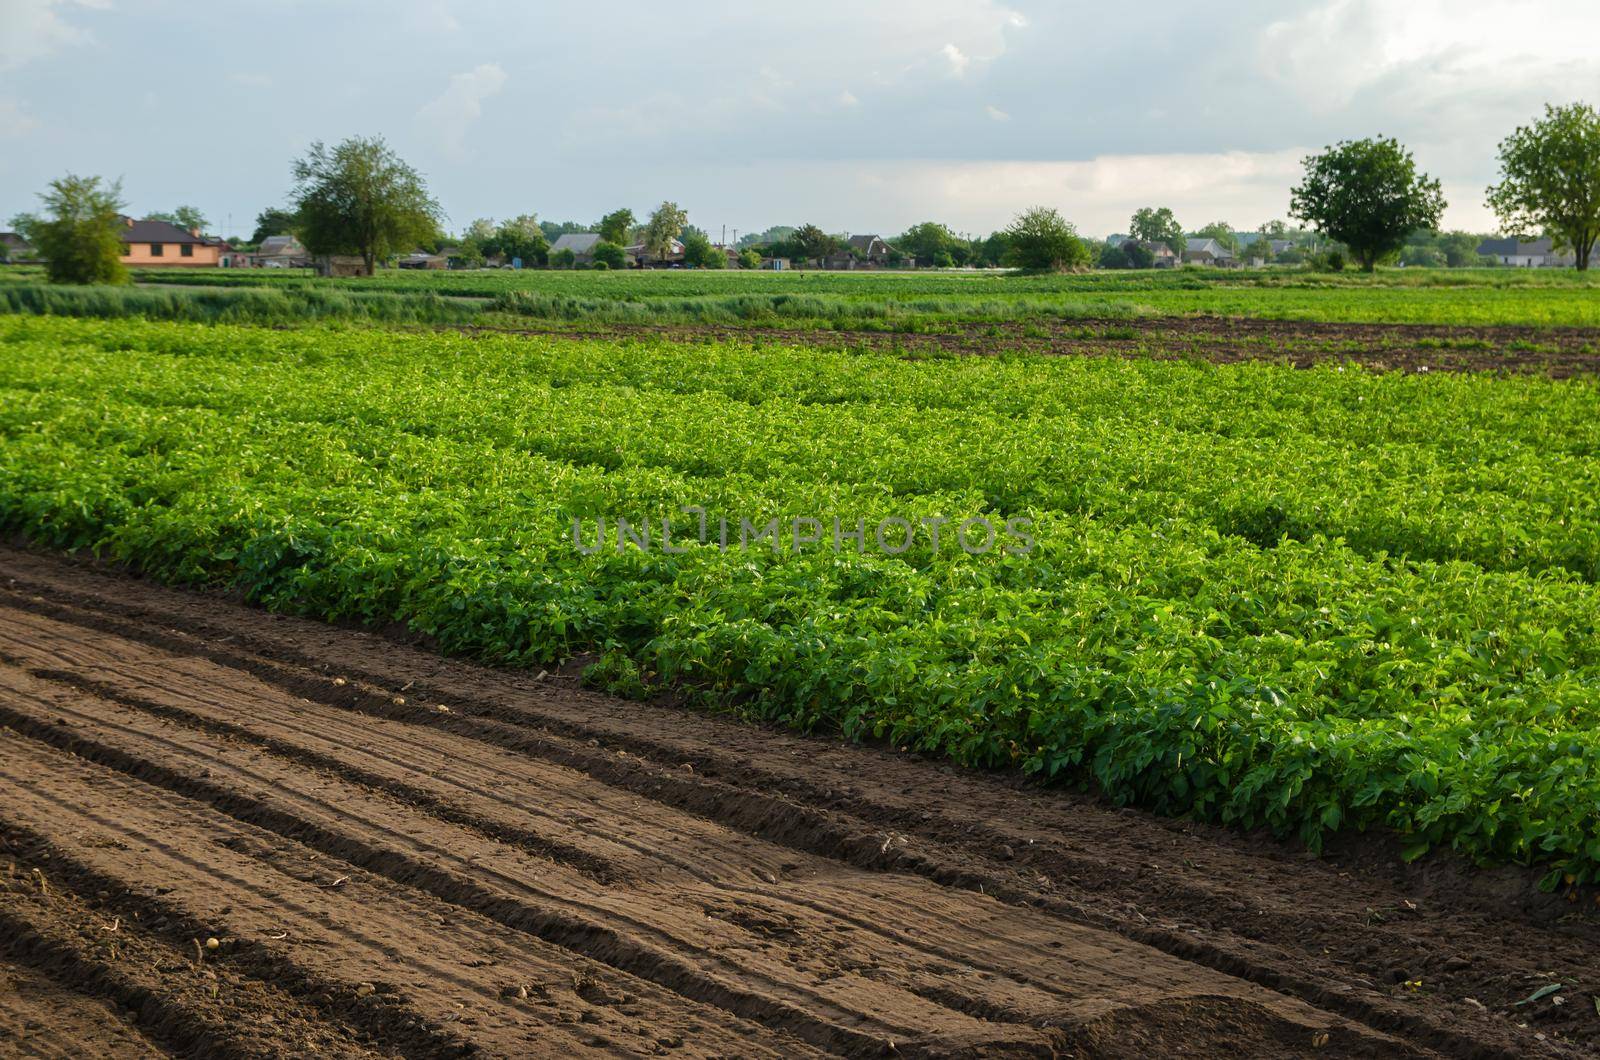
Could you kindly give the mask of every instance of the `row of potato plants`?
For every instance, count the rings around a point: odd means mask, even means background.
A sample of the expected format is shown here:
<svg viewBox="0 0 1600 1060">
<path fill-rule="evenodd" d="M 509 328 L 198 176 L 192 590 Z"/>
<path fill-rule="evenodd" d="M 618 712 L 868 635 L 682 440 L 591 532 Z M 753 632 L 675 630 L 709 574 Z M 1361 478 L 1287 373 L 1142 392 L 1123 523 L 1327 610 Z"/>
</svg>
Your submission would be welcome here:
<svg viewBox="0 0 1600 1060">
<path fill-rule="evenodd" d="M 1446 844 L 1482 860 L 1537 862 L 1584 880 L 1600 869 L 1600 606 L 1592 526 L 1595 387 L 1588 383 L 1089 360 L 907 362 L 886 356 L 735 346 L 517 340 L 357 330 L 278 331 L 119 321 L 0 319 L 0 522 L 46 545 L 94 548 L 171 581 L 234 587 L 269 606 L 334 619 L 407 623 L 453 652 L 527 666 L 598 650 L 597 675 L 627 693 L 668 684 L 712 707 L 1096 785 L 1113 799 L 1319 840 L 1330 829 L 1388 826 L 1407 836 L 1412 852 Z M 795 554 L 688 544 L 682 553 L 573 547 L 572 520 L 659 518 L 691 505 L 738 518 L 984 516 L 1031 518 L 1032 551 L 969 555 L 922 532 L 904 555 L 814 548 Z M 1239 526 L 1238 510 L 1277 508 L 1262 526 Z"/>
</svg>

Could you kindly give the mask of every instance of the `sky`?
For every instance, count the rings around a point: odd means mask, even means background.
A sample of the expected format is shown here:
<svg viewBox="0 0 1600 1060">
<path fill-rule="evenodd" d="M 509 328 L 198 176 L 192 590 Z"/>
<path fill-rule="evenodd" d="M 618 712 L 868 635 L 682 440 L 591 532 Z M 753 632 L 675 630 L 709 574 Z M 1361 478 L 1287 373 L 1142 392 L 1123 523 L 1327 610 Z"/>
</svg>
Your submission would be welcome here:
<svg viewBox="0 0 1600 1060">
<path fill-rule="evenodd" d="M 1139 206 L 1170 206 L 1189 230 L 1220 219 L 1242 230 L 1285 215 L 1304 155 L 1347 137 L 1397 136 L 1445 189 L 1445 227 L 1492 231 L 1482 192 L 1495 179 L 1495 145 L 1549 103 L 1600 102 L 1600 3 L 1590 0 L 1154 0 L 1117 4 L 1071 0 L 733 0 L 538 2 L 506 0 L 0 0 L 0 220 L 33 208 L 47 181 L 69 172 L 120 178 L 131 214 L 197 205 L 223 234 L 249 234 L 258 210 L 285 202 L 292 163 L 313 142 L 379 134 L 426 177 L 455 231 L 479 217 L 590 221 L 622 205 L 641 214 L 670 198 L 714 237 L 809 221 L 835 232 L 892 234 L 930 218 L 965 233 L 988 234 L 1031 205 L 1055 206 L 1089 236 L 1123 231 Z"/>
</svg>

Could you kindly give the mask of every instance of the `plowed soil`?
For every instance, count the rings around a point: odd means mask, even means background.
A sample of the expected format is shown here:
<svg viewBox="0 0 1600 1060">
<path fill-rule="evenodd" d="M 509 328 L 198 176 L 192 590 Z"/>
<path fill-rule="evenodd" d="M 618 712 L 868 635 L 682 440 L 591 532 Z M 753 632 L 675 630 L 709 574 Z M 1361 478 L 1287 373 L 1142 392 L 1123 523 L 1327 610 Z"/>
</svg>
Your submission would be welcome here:
<svg viewBox="0 0 1600 1060">
<path fill-rule="evenodd" d="M 1224 362 L 1258 361 L 1307 368 L 1323 364 L 1352 364 L 1379 372 L 1481 371 L 1536 374 L 1559 378 L 1600 373 L 1600 329 L 1330 323 L 1217 317 L 1173 317 L 1100 320 L 1043 318 L 1024 322 L 956 323 L 914 332 L 720 326 L 574 325 L 570 327 L 516 329 L 472 327 L 457 330 L 621 339 L 779 343 L 837 348 L 871 348 L 912 357 L 1013 354 L 1191 359 Z"/>
<path fill-rule="evenodd" d="M 1473 873 L 1439 859 L 1403 869 L 1379 840 L 1315 859 L 1288 845 L 1113 808 L 1090 796 L 1039 790 L 875 748 L 842 745 L 586 692 L 570 676 L 497 671 L 454 661 L 372 634 L 263 613 L 213 595 L 176 592 L 74 561 L 0 548 L 0 1055 L 455 1056 L 660 1055 L 683 1056 L 1585 1056 L 1600 1050 L 1600 929 L 1580 905 L 1536 894 L 1524 872 Z"/>
</svg>

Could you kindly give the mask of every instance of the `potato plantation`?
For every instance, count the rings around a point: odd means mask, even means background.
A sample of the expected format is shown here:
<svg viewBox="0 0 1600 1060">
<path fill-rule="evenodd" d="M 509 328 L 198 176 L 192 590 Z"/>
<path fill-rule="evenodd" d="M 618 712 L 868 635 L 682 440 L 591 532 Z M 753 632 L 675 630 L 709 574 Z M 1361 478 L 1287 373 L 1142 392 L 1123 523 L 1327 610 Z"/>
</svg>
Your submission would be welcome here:
<svg viewBox="0 0 1600 1060">
<path fill-rule="evenodd" d="M 1006 357 L 927 360 L 775 344 L 560 338 L 320 327 L 289 329 L 11 315 L 0 319 L 0 524 L 40 545 L 90 549 L 172 583 L 227 587 L 271 608 L 380 626 L 398 622 L 449 652 L 533 669 L 592 652 L 591 679 L 628 696 L 667 690 L 707 707 L 1097 788 L 1116 801 L 1320 842 L 1340 829 L 1393 828 L 1412 856 L 1440 846 L 1482 862 L 1536 864 L 1552 884 L 1600 879 L 1600 392 L 1594 381 L 1138 359 Z M 1032 551 L 970 555 L 921 529 L 905 554 L 831 547 L 726 549 L 686 540 L 681 551 L 574 547 L 573 519 L 659 522 L 689 506 L 755 523 L 798 518 L 1030 518 Z M 1588 321 L 1595 299 L 1538 285 L 1473 290 L 1463 303 L 1426 289 L 1429 310 Z M 1183 298 L 1252 299 L 1258 289 L 1203 287 Z M 1338 284 L 1289 291 L 1294 299 L 1352 297 Z M 1366 307 L 1422 296 L 1400 284 Z"/>
</svg>

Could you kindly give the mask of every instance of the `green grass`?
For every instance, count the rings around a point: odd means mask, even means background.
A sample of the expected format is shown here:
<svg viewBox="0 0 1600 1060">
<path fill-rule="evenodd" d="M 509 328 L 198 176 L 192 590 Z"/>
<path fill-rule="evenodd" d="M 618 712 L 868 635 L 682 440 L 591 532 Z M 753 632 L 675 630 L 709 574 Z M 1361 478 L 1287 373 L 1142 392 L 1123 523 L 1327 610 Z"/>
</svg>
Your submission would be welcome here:
<svg viewBox="0 0 1600 1060">
<path fill-rule="evenodd" d="M 388 270 L 373 278 L 320 279 L 283 270 L 168 270 L 146 270 L 138 279 L 176 285 L 431 293 L 498 300 L 496 305 L 529 319 L 662 324 L 734 323 L 813 327 L 880 328 L 1045 318 L 1214 315 L 1331 322 L 1600 327 L 1600 281 L 1562 270 L 1383 270 L 1371 277 L 1354 273 L 1322 274 L 1299 270 L 1179 270 L 1030 276 L 984 273 L 868 273 L 704 271 L 597 272 L 540 270 L 441 272 Z"/>
<path fill-rule="evenodd" d="M 550 339 L 0 316 L 0 527 L 54 547 L 90 547 L 171 582 L 231 587 L 270 607 L 337 620 L 407 624 L 451 652 L 528 667 L 596 651 L 595 678 L 626 694 L 667 686 L 706 706 L 1097 787 L 1118 801 L 1300 837 L 1314 846 L 1332 829 L 1389 827 L 1405 835 L 1411 855 L 1442 845 L 1484 861 L 1529 863 L 1591 881 L 1600 874 L 1600 383 L 1116 359 L 974 358 L 929 361 L 781 346 Z M 1035 548 L 970 556 L 924 527 L 903 556 L 814 546 L 797 554 L 689 543 L 683 552 L 575 548 L 573 518 L 591 541 L 598 516 L 657 522 L 691 504 L 737 520 L 860 517 L 871 527 L 886 516 L 1030 518 Z"/>
</svg>

